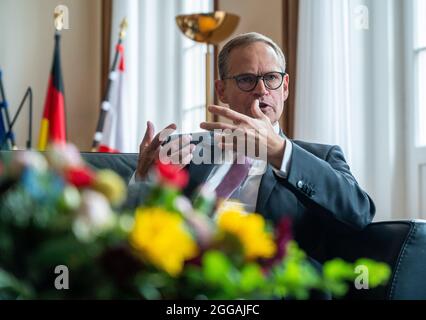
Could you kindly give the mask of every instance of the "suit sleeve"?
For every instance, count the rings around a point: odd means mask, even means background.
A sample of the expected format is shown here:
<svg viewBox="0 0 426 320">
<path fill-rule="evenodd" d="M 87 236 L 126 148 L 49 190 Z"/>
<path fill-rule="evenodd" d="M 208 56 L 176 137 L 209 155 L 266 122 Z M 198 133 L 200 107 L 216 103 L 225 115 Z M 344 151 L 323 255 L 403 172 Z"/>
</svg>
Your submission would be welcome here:
<svg viewBox="0 0 426 320">
<path fill-rule="evenodd" d="M 299 200 L 306 206 L 321 214 L 325 215 L 334 220 L 338 220 L 352 229 L 361 229 L 371 223 L 375 213 L 375 207 L 373 202 L 366 192 L 362 190 L 351 173 L 349 167 L 344 158 L 343 152 L 340 147 L 336 146 L 331 147 L 327 153 L 324 161 L 296 144 L 293 145 L 291 164 L 286 181 L 294 192 Z M 283 181 L 283 179 L 277 176 L 277 179 Z"/>
</svg>

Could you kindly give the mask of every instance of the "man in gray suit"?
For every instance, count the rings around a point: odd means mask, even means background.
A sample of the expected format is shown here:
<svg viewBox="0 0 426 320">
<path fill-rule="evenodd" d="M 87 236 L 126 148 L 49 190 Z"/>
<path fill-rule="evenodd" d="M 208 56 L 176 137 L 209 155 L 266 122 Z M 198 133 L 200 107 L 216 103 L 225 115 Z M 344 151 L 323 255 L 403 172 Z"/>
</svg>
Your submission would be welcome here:
<svg viewBox="0 0 426 320">
<path fill-rule="evenodd" d="M 286 64 L 284 55 L 279 47 L 270 39 L 257 33 L 246 33 L 238 36 L 227 43 L 220 52 L 218 63 L 220 79 L 215 81 L 215 89 L 221 101 L 230 107 L 210 106 L 208 111 L 229 121 L 213 123 L 202 122 L 199 127 L 206 130 L 241 130 L 247 140 L 255 143 L 257 148 L 266 149 L 266 169 L 262 175 L 248 175 L 230 195 L 244 203 L 248 208 L 263 215 L 268 219 L 276 223 L 284 217 L 291 217 L 295 239 L 308 255 L 319 261 L 326 259 L 326 242 L 343 234 L 362 229 L 371 222 L 375 212 L 375 207 L 369 196 L 361 188 L 351 173 L 341 150 L 338 146 L 316 144 L 288 139 L 279 127 L 278 122 L 288 95 L 289 75 L 285 73 Z M 183 137 L 181 147 L 173 141 L 163 146 L 159 136 L 164 136 L 164 130 L 155 136 L 153 125 L 149 121 L 146 133 L 141 144 L 136 179 L 145 179 L 152 164 L 159 159 L 163 147 L 171 151 L 170 157 L 181 157 L 180 167 L 189 169 L 190 182 L 185 192 L 188 195 L 194 192 L 198 186 L 205 183 L 216 191 L 231 170 L 232 164 L 195 164 L 191 161 L 196 153 L 196 146 L 190 144 L 190 137 Z M 228 143 L 220 143 L 215 147 L 222 148 L 230 147 Z M 176 125 L 172 124 L 165 128 L 169 131 L 176 129 Z M 255 167 L 261 159 L 250 163 Z"/>
</svg>

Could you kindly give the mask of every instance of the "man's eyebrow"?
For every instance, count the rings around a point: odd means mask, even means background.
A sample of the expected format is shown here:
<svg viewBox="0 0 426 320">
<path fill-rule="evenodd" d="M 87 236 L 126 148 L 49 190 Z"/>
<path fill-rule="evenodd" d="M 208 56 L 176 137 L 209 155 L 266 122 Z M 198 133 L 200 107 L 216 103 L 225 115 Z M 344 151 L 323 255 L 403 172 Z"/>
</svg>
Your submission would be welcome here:
<svg viewBox="0 0 426 320">
<path fill-rule="evenodd" d="M 269 73 L 282 72 L 279 70 L 273 70 L 269 71 L 266 71 L 261 73 L 255 72 L 246 72 L 236 73 L 235 76 L 240 75 L 252 74 L 253 75 L 264 75 Z"/>
</svg>

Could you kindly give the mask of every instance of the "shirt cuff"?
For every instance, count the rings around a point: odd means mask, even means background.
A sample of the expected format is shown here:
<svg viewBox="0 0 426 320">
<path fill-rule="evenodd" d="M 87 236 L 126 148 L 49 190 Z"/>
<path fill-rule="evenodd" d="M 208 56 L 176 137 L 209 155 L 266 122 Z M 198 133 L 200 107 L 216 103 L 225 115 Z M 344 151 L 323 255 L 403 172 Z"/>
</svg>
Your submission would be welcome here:
<svg viewBox="0 0 426 320">
<path fill-rule="evenodd" d="M 290 140 L 286 138 L 285 150 L 284 151 L 281 167 L 279 170 L 273 167 L 272 168 L 276 175 L 282 178 L 287 178 L 289 170 L 290 170 L 290 166 L 292 151 L 293 146 Z"/>
<path fill-rule="evenodd" d="M 128 184 L 129 186 L 135 184 L 136 182 L 136 171 L 135 171 L 132 176 Z"/>
<path fill-rule="evenodd" d="M 154 177 L 153 179 L 151 171 L 147 174 L 146 178 L 140 178 L 136 176 L 136 171 L 135 171 L 132 176 L 128 184 L 128 186 L 132 185 L 138 182 L 145 182 L 150 183 L 154 181 Z"/>
</svg>

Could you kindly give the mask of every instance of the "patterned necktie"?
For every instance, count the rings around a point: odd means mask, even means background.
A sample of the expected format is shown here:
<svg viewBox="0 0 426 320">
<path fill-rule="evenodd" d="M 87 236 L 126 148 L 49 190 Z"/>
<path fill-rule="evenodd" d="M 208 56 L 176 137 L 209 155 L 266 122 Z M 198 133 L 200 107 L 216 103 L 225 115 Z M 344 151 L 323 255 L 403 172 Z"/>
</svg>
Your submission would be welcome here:
<svg viewBox="0 0 426 320">
<path fill-rule="evenodd" d="M 234 162 L 228 172 L 223 179 L 216 189 L 216 197 L 221 198 L 228 199 L 239 186 L 243 183 L 247 176 L 251 167 L 252 162 L 251 159 L 244 157 L 244 163 L 240 163 Z"/>
</svg>

